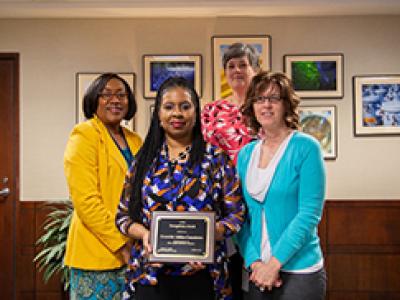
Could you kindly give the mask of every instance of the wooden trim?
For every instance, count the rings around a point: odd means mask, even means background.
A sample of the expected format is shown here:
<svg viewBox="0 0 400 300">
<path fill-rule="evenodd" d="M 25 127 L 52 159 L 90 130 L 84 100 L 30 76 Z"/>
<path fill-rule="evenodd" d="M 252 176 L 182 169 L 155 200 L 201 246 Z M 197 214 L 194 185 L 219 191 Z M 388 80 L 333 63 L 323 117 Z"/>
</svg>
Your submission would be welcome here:
<svg viewBox="0 0 400 300">
<path fill-rule="evenodd" d="M 325 256 L 325 263 L 328 275 L 328 291 L 327 300 L 353 300 L 400 299 L 400 288 L 397 283 L 400 282 L 400 236 L 400 200 L 328 200 L 325 205 L 325 211 L 319 227 L 319 233 Z M 39 233 L 41 225 L 45 215 L 40 209 L 42 202 L 21 202 L 21 219 L 31 224 L 20 229 L 20 235 L 24 234 L 24 242 L 20 245 L 19 260 L 22 256 L 22 264 L 25 272 L 26 282 L 21 285 L 20 299 L 61 299 L 61 287 L 56 278 L 46 285 L 42 283 L 40 275 L 29 260 L 32 255 L 33 244 Z M 18 278 L 18 282 L 25 279 Z M 346 240 L 346 235 L 351 237 Z M 34 231 L 31 227 L 35 227 Z"/>
</svg>

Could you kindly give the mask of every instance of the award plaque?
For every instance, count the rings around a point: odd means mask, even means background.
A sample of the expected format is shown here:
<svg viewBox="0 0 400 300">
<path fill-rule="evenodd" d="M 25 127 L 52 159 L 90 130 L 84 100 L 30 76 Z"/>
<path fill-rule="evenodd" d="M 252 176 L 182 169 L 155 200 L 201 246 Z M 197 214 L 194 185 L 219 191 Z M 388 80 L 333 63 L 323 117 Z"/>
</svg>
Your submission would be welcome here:
<svg viewBox="0 0 400 300">
<path fill-rule="evenodd" d="M 214 259 L 214 250 L 215 212 L 178 212 L 156 211 L 152 213 L 151 232 L 151 243 L 153 250 L 149 258 L 149 262 L 160 262 L 183 263 L 192 262 L 213 263 Z"/>
</svg>

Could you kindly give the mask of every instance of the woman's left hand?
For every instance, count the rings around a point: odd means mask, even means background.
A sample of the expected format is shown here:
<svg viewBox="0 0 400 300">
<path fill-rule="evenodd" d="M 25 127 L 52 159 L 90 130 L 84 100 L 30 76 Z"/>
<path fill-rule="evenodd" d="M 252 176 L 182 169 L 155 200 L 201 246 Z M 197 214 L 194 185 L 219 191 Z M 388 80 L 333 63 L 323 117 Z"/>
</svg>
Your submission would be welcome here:
<svg viewBox="0 0 400 300">
<path fill-rule="evenodd" d="M 276 258 L 272 257 L 267 263 L 261 262 L 256 262 L 251 265 L 252 272 L 250 276 L 250 280 L 258 287 L 262 290 L 266 289 L 270 290 L 274 287 L 280 286 L 281 283 L 279 277 L 279 271 L 281 267 L 280 262 Z"/>
</svg>

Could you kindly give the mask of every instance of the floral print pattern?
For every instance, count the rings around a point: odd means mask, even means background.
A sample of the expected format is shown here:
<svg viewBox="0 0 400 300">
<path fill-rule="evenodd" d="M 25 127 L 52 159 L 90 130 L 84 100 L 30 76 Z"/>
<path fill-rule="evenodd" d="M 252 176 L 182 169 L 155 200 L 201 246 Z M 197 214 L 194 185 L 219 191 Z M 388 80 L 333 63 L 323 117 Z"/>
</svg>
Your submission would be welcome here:
<svg viewBox="0 0 400 300">
<path fill-rule="evenodd" d="M 240 107 L 225 99 L 221 99 L 207 104 L 202 110 L 201 116 L 202 126 L 202 132 L 206 141 L 221 148 L 228 153 L 231 159 L 236 163 L 237 155 L 240 149 L 255 138 L 248 127 L 244 123 L 242 114 L 240 111 Z"/>
<path fill-rule="evenodd" d="M 70 268 L 70 299 L 73 300 L 121 300 L 125 284 L 125 268 L 121 268 L 116 270 L 98 271 L 91 271 L 74 268 Z"/>
</svg>

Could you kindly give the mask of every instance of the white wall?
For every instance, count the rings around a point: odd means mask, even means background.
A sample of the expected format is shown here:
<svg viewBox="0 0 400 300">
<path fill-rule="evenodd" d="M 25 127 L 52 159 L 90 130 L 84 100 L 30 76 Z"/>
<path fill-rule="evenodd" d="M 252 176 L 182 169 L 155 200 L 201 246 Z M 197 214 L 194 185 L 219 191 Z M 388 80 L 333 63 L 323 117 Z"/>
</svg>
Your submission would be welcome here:
<svg viewBox="0 0 400 300">
<path fill-rule="evenodd" d="M 333 104 L 337 105 L 338 125 L 338 158 L 334 161 L 327 161 L 328 188 L 327 199 L 400 199 L 400 137 L 354 137 L 352 117 L 352 75 L 400 73 L 400 16 L 378 16 L 362 17 L 351 17 L 253 18 L 148 19 L 96 20 L 51 19 L 0 20 L 0 52 L 20 52 L 21 160 L 21 200 L 47 200 L 68 198 L 68 194 L 64 178 L 62 161 L 64 148 L 70 131 L 75 122 L 75 72 L 97 72 L 108 71 L 136 73 L 136 94 L 139 106 L 136 125 L 137 130 L 143 137 L 147 131 L 149 105 L 153 101 L 143 100 L 142 54 L 155 54 L 200 53 L 203 57 L 203 102 L 212 98 L 211 48 L 211 36 L 218 34 L 269 34 L 272 38 L 272 70 L 277 71 L 283 70 L 283 54 L 339 52 L 344 54 L 345 95 L 343 99 L 331 100 L 305 100 L 306 104 Z"/>
</svg>

